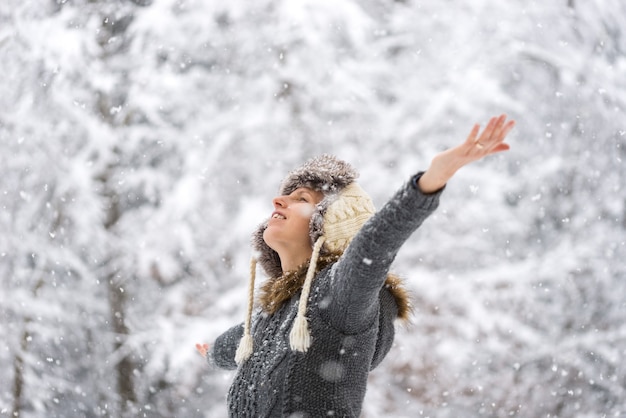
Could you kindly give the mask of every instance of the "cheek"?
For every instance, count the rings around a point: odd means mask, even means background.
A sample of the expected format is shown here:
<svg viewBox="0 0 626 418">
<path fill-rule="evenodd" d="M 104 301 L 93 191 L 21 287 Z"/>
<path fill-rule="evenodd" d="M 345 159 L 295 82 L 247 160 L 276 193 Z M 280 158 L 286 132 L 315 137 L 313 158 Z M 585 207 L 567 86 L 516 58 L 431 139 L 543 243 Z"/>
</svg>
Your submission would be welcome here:
<svg viewBox="0 0 626 418">
<path fill-rule="evenodd" d="M 306 205 L 298 209 L 298 221 L 299 229 L 308 237 L 309 233 L 309 229 L 310 221 L 312 216 L 315 211 L 315 206 L 311 205 Z"/>
<path fill-rule="evenodd" d="M 297 208 L 297 212 L 300 217 L 304 218 L 308 221 L 311 217 L 315 210 L 315 206 L 313 205 L 307 204 L 301 206 Z"/>
</svg>

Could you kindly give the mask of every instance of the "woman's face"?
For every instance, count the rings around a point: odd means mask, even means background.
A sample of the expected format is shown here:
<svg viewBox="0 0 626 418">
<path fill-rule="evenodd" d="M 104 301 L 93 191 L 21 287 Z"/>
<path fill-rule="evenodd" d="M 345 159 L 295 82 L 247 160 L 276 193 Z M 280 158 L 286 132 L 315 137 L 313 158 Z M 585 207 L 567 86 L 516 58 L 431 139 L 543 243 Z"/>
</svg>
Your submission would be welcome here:
<svg viewBox="0 0 626 418">
<path fill-rule="evenodd" d="M 309 234 L 309 223 L 316 206 L 324 197 L 323 193 L 304 187 L 295 190 L 288 195 L 280 196 L 273 199 L 274 211 L 263 234 L 263 237 L 268 246 L 279 253 L 286 251 L 296 254 L 303 252 L 312 252 Z"/>
</svg>

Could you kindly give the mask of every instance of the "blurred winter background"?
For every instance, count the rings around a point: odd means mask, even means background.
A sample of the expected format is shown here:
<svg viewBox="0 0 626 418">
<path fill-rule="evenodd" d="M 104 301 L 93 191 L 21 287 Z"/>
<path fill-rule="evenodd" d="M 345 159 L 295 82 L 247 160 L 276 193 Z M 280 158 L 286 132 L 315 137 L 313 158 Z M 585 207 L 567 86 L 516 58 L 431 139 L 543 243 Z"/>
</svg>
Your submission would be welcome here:
<svg viewBox="0 0 626 418">
<path fill-rule="evenodd" d="M 0 417 L 225 417 L 225 396 L 233 373 L 210 369 L 194 349 L 195 342 L 208 342 L 243 317 L 249 258 L 249 234 L 271 211 L 271 201 L 284 174 L 312 155 L 327 152 L 348 160 L 361 171 L 361 182 L 379 206 L 415 171 L 426 168 L 433 154 L 464 139 L 472 125 L 504 111 L 519 122 L 510 140 L 513 150 L 462 170 L 446 189 L 439 211 L 411 238 L 398 257 L 393 270 L 405 277 L 415 297 L 414 323 L 400 329 L 392 353 L 372 375 L 362 417 L 626 417 L 626 243 L 626 3 L 621 0 L 471 0 L 153 0 L 1 0 L 0 13 Z"/>
</svg>

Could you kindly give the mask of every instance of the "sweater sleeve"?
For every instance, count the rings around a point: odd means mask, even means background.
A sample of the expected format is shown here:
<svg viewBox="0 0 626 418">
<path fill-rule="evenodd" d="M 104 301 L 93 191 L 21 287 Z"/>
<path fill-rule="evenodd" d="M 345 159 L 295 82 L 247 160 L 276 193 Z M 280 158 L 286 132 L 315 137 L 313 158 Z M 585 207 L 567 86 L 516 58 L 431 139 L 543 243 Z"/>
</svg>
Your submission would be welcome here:
<svg viewBox="0 0 626 418">
<path fill-rule="evenodd" d="M 378 309 L 378 300 L 379 292 L 386 278 L 388 271 L 400 248 L 409 237 L 438 206 L 443 189 L 431 194 L 423 194 L 417 185 L 421 172 L 405 184 L 396 193 L 362 228 L 354 238 L 338 262 L 334 265 L 331 274 L 330 297 L 332 301 L 326 309 L 327 319 L 333 326 L 347 333 L 358 333 L 371 325 Z"/>
<path fill-rule="evenodd" d="M 239 343 L 243 335 L 243 324 L 239 324 L 229 329 L 216 339 L 208 354 L 207 358 L 210 364 L 225 369 L 232 370 L 237 368 L 237 365 L 235 361 L 235 354 Z"/>
</svg>

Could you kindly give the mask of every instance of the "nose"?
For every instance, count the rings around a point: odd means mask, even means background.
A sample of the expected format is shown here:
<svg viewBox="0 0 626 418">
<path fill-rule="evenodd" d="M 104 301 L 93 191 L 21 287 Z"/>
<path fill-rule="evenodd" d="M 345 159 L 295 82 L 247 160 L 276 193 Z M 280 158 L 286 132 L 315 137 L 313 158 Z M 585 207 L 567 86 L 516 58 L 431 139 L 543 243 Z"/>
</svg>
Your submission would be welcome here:
<svg viewBox="0 0 626 418">
<path fill-rule="evenodd" d="M 275 208 L 283 208 L 287 207 L 285 196 L 277 196 L 272 201 Z"/>
</svg>

